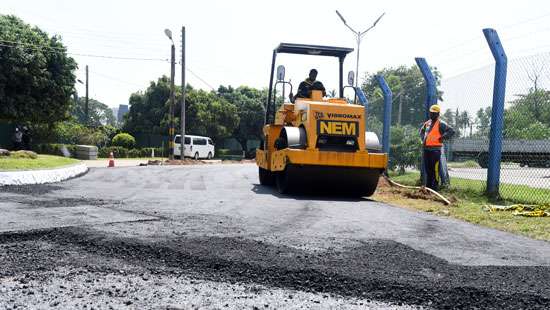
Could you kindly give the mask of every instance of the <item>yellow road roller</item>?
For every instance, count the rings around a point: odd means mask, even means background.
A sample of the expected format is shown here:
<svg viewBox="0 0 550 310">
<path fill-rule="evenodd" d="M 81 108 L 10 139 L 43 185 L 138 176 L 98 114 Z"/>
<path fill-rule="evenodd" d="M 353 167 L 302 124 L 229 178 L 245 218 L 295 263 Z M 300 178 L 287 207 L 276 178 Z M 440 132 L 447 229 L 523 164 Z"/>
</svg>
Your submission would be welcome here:
<svg viewBox="0 0 550 310">
<path fill-rule="evenodd" d="M 275 185 L 280 193 L 301 192 L 314 192 L 326 194 L 347 194 L 355 196 L 370 196 L 375 192 L 380 175 L 387 167 L 387 154 L 381 152 L 381 146 L 375 133 L 366 131 L 366 106 L 349 101 L 344 97 L 343 66 L 345 58 L 354 49 L 348 48 L 298 44 L 282 43 L 273 50 L 268 97 L 266 105 L 265 124 L 263 131 L 263 140 L 256 152 L 256 162 L 259 168 L 259 180 L 261 185 L 270 186 Z M 275 77 L 276 58 L 279 53 L 296 54 L 337 58 L 339 62 L 339 84 L 337 98 L 324 98 L 322 90 L 310 90 L 307 95 L 300 98 L 284 98 L 282 102 L 276 93 L 277 86 L 286 85 L 292 94 L 292 84 L 284 79 L 285 66 L 278 66 Z M 355 93 L 356 98 L 364 98 L 364 94 L 358 89 L 353 87 L 354 72 L 348 74 L 348 83 Z"/>
</svg>

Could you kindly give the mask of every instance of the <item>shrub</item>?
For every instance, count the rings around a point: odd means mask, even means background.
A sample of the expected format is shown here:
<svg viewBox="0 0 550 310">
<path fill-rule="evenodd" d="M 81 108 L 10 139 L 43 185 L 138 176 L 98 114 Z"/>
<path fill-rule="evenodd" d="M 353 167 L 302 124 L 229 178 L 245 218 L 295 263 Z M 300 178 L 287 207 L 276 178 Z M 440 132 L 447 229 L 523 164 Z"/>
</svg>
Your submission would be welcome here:
<svg viewBox="0 0 550 310">
<path fill-rule="evenodd" d="M 69 145 L 48 143 L 33 145 L 33 151 L 40 154 L 45 154 L 61 156 L 70 157 L 76 157 L 76 145 Z"/>
<path fill-rule="evenodd" d="M 107 145 L 110 140 L 113 128 L 107 126 L 102 126 L 95 128 L 88 128 L 80 124 L 73 121 L 66 121 L 53 124 L 35 124 L 31 126 L 31 132 L 33 141 L 40 143 L 51 143 L 74 144 L 81 144 L 101 146 Z"/>
<path fill-rule="evenodd" d="M 248 150 L 245 154 L 245 158 L 248 159 L 255 159 L 256 157 L 256 149 L 252 149 Z"/>
<path fill-rule="evenodd" d="M 162 148 L 143 148 L 141 149 L 140 150 L 140 157 L 147 158 L 147 157 L 151 157 L 152 151 L 153 149 L 154 151 L 154 153 L 155 157 L 159 157 L 164 154 L 165 156 L 166 152 L 163 153 L 163 152 Z"/>
<path fill-rule="evenodd" d="M 224 156 L 229 154 L 230 150 L 228 149 L 217 149 L 219 150 L 215 150 L 217 151 L 215 152 L 217 156 Z"/>
<path fill-rule="evenodd" d="M 422 144 L 416 128 L 406 125 L 408 126 L 395 126 L 391 128 L 391 135 L 390 156 L 388 166 L 389 169 L 393 171 L 398 170 L 398 174 L 404 174 L 407 167 L 415 167 L 419 168 L 421 155 L 421 148 Z"/>
<path fill-rule="evenodd" d="M 114 157 L 117 158 L 127 158 L 128 156 L 128 149 L 127 149 L 123 147 L 115 146 L 110 146 L 112 147 L 107 147 L 99 148 L 98 153 L 98 157 L 103 158 L 108 158 L 111 152 L 113 152 Z"/>
<path fill-rule="evenodd" d="M 142 152 L 141 151 L 140 149 L 131 149 L 129 150 L 128 151 L 128 157 L 131 158 L 137 158 L 141 157 Z"/>
<path fill-rule="evenodd" d="M 21 150 L 19 151 L 11 152 L 10 157 L 14 158 L 29 159 L 37 159 L 38 157 L 36 153 L 32 151 Z"/>
<path fill-rule="evenodd" d="M 116 146 L 123 147 L 127 149 L 131 149 L 135 146 L 136 142 L 134 137 L 127 133 L 120 133 L 116 135 L 115 135 L 112 140 L 112 146 Z"/>
<path fill-rule="evenodd" d="M 243 151 L 241 150 L 223 149 L 218 149 L 215 151 L 216 155 L 221 156 L 231 155 L 236 156 L 241 156 L 243 155 Z M 254 151 L 255 153 L 255 150 Z"/>
<path fill-rule="evenodd" d="M 89 145 L 101 146 L 106 145 L 109 140 L 108 136 L 106 134 L 99 130 L 85 130 L 78 138 L 78 144 Z"/>
</svg>

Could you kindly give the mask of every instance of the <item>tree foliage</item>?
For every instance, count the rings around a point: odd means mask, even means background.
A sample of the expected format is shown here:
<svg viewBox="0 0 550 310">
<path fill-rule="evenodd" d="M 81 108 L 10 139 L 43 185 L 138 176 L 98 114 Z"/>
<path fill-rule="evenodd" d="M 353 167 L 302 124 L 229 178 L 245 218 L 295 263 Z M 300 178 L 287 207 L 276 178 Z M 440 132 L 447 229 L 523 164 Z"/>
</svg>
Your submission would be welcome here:
<svg viewBox="0 0 550 310">
<path fill-rule="evenodd" d="M 406 167 L 418 167 L 420 162 L 421 148 L 422 143 L 417 128 L 410 125 L 405 126 L 394 126 L 391 128 L 390 155 L 388 166 L 392 171 L 397 169 L 400 174 L 404 174 Z"/>
<path fill-rule="evenodd" d="M 73 92 L 75 79 L 74 72 L 77 66 L 74 60 L 67 55 L 66 48 L 57 36 L 49 37 L 47 33 L 36 27 L 32 27 L 15 16 L 0 15 L 0 63 L 0 119 L 21 122 L 52 122 L 68 118 L 71 107 L 71 101 L 70 97 Z"/>
<path fill-rule="evenodd" d="M 490 124 L 492 111 L 492 107 L 487 107 L 485 108 L 480 108 L 476 113 L 476 117 L 475 122 L 477 131 L 476 132 L 474 136 L 479 137 L 487 137 L 489 136 L 490 128 Z"/>
<path fill-rule="evenodd" d="M 168 100 L 170 95 L 170 82 L 168 77 L 164 76 L 155 81 L 152 81 L 147 89 L 143 92 L 138 92 L 131 95 L 129 99 L 130 110 L 126 115 L 123 128 L 124 131 L 132 133 L 145 133 L 166 134 L 168 131 L 168 118 L 169 104 Z"/>
<path fill-rule="evenodd" d="M 262 140 L 262 130 L 264 123 L 265 112 L 263 107 L 267 99 L 267 90 L 260 90 L 244 86 L 239 87 L 235 89 L 230 86 L 229 87 L 221 86 L 218 89 L 218 94 L 237 107 L 240 120 L 238 125 L 233 132 L 232 136 L 240 143 L 243 149 L 247 149 L 247 140 Z"/>
<path fill-rule="evenodd" d="M 88 112 L 89 116 L 88 125 L 95 127 L 103 125 L 116 126 L 116 122 L 114 114 L 111 108 L 105 104 L 94 99 L 90 98 L 88 104 Z M 76 102 L 73 106 L 72 115 L 78 122 L 82 124 L 86 124 L 85 102 L 85 98 L 79 97 Z"/>
<path fill-rule="evenodd" d="M 123 147 L 129 149 L 133 148 L 135 146 L 136 142 L 135 138 L 131 135 L 127 133 L 119 133 L 113 137 L 112 140 L 111 144 L 112 146 L 116 146 Z"/>
<path fill-rule="evenodd" d="M 192 89 L 187 93 L 186 120 L 186 132 L 208 136 L 212 138 L 216 141 L 229 137 L 239 125 L 239 112 L 236 106 L 213 92 L 208 92 L 201 90 L 196 90 Z"/>
<path fill-rule="evenodd" d="M 509 139 L 550 139 L 550 92 L 539 88 L 535 83 L 535 87 L 531 88 L 527 94 L 523 94 L 517 95 L 518 98 L 512 101 L 510 107 L 505 112 L 505 119 L 504 136 Z"/>
<path fill-rule="evenodd" d="M 380 88 L 376 79 L 376 75 L 383 75 L 393 93 L 394 103 L 392 106 L 392 124 L 397 124 L 399 111 L 399 103 L 402 105 L 401 125 L 410 125 L 417 127 L 425 121 L 425 111 L 426 89 L 424 78 L 417 66 L 406 67 L 402 66 L 395 68 L 386 68 L 374 74 L 367 75 L 366 79 L 362 86 L 362 88 L 370 101 L 369 110 L 369 114 L 374 116 L 380 120 L 383 120 L 383 97 Z M 439 87 L 440 74 L 437 69 L 433 69 L 434 74 L 437 78 Z M 442 92 L 438 90 L 438 98 L 442 101 Z"/>
<path fill-rule="evenodd" d="M 31 124 L 31 132 L 33 136 L 33 140 L 37 143 L 53 143 L 76 144 L 103 146 L 109 144 L 111 137 L 115 135 L 117 130 L 116 128 L 111 126 L 87 127 L 73 120 L 66 121 L 47 124 Z"/>
<path fill-rule="evenodd" d="M 239 112 L 236 106 L 214 92 L 209 92 L 194 89 L 187 84 L 186 95 L 186 134 L 192 134 L 208 136 L 216 140 L 229 137 L 237 127 L 239 123 Z M 132 94 L 129 100 L 130 109 L 125 118 L 123 130 L 132 133 L 150 133 L 166 135 L 169 127 L 169 113 L 170 81 L 168 77 L 164 76 L 152 83 L 145 91 Z M 179 88 L 176 93 L 175 125 L 176 131 L 180 132 L 181 98 L 181 93 Z"/>
</svg>

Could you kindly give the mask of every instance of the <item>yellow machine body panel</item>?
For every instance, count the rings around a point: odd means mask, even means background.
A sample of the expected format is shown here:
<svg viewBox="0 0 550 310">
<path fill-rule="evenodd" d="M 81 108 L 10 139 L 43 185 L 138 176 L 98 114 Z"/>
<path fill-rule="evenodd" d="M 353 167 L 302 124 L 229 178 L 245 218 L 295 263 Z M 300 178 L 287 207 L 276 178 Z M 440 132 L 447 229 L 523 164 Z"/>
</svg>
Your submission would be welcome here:
<svg viewBox="0 0 550 310">
<path fill-rule="evenodd" d="M 270 170 L 273 171 L 283 171 L 288 164 L 324 166 L 339 167 L 352 167 L 378 169 L 382 170 L 386 168 L 387 156 L 386 154 L 376 153 L 370 153 L 366 151 L 358 151 L 354 153 L 325 151 L 287 149 L 275 151 L 271 157 Z"/>
<path fill-rule="evenodd" d="M 283 171 L 288 163 L 303 165 L 370 168 L 384 170 L 387 165 L 387 154 L 379 153 L 371 153 L 366 150 L 365 135 L 364 107 L 360 105 L 349 104 L 343 99 L 314 100 L 299 98 L 294 104 L 286 103 L 281 106 L 276 115 L 275 124 L 264 126 L 264 133 L 265 139 L 263 149 L 257 150 L 256 159 L 258 166 L 271 171 Z M 286 148 L 278 150 L 274 144 L 285 126 L 292 127 L 304 127 L 307 139 L 303 148 Z M 338 137 L 348 137 L 353 139 L 357 145 L 357 150 L 352 152 L 335 150 L 329 151 L 319 149 L 317 142 L 319 136 Z"/>
</svg>

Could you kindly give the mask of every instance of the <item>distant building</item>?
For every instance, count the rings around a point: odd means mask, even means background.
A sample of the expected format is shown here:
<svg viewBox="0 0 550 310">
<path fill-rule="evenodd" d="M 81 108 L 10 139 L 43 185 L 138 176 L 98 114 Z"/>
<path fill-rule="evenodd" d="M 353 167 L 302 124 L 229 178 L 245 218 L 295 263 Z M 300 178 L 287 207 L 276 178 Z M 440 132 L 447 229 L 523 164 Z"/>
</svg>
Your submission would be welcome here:
<svg viewBox="0 0 550 310">
<path fill-rule="evenodd" d="M 124 116 L 125 115 L 127 114 L 129 110 L 129 106 L 126 104 L 121 104 L 120 106 L 119 104 L 118 110 L 116 116 L 117 114 L 117 121 L 120 125 L 123 122 Z"/>
<path fill-rule="evenodd" d="M 114 119 L 115 117 L 115 122 L 118 123 L 118 113 L 119 109 L 118 107 L 115 107 L 111 108 L 111 109 L 113 113 Z"/>
</svg>

